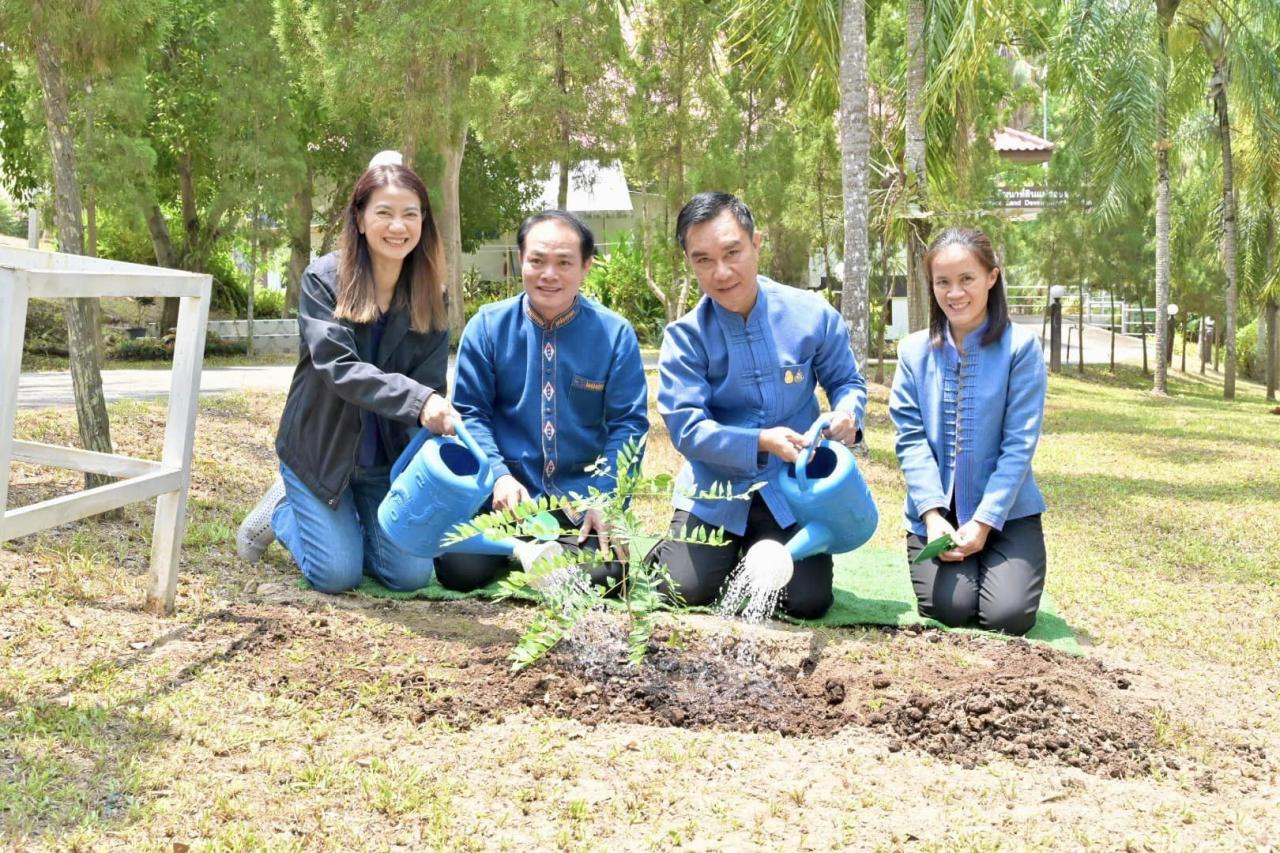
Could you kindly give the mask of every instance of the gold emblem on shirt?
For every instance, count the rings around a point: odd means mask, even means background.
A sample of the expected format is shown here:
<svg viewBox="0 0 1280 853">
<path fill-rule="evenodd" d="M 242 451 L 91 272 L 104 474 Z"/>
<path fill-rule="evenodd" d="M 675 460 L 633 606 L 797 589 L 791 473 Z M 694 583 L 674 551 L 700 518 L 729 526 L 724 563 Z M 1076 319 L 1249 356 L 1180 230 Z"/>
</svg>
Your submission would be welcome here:
<svg viewBox="0 0 1280 853">
<path fill-rule="evenodd" d="M 790 384 L 803 383 L 805 376 L 803 371 L 787 369 L 784 374 L 784 384 Z"/>
</svg>

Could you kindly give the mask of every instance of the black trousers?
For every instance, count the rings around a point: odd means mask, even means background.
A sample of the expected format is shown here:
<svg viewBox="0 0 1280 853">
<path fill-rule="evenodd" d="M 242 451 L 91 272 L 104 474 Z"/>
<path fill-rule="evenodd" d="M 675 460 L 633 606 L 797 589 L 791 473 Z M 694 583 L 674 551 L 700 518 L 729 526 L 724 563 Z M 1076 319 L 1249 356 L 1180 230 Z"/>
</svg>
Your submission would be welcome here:
<svg viewBox="0 0 1280 853">
<path fill-rule="evenodd" d="M 763 540 L 786 542 L 799 529 L 795 524 L 785 529 L 779 526 L 762 497 L 756 492 L 752 497 L 744 534 L 740 536 L 724 531 L 724 546 L 686 543 L 664 540 L 654 547 L 647 558 L 664 564 L 687 605 L 706 605 L 716 600 L 726 580 L 751 545 Z M 781 604 L 786 613 L 796 618 L 812 619 L 823 615 L 832 604 L 833 563 L 831 555 L 819 554 L 796 561 L 792 579 L 784 589 Z M 676 509 L 670 527 L 670 535 L 679 536 L 700 527 L 709 531 L 719 529 L 688 511 Z"/>
<path fill-rule="evenodd" d="M 1034 626 L 1046 575 L 1047 562 L 1041 515 L 1008 520 L 1002 530 L 990 530 L 984 550 L 959 562 L 945 562 L 935 558 L 909 566 L 920 614 L 953 627 L 975 625 L 983 629 L 1022 636 Z M 908 562 L 916 557 L 927 543 L 926 537 L 907 533 Z M 955 526 L 956 520 L 953 509 L 946 518 Z"/>
<path fill-rule="evenodd" d="M 486 586 L 508 571 L 512 563 L 511 559 L 503 555 L 446 552 L 436 558 L 436 575 L 440 583 L 449 589 L 461 592 L 467 592 Z M 622 578 L 623 567 L 621 563 L 615 561 L 606 563 L 589 565 L 588 571 L 594 584 L 608 585 Z M 598 551 L 600 545 L 594 535 L 581 545 L 577 541 L 578 535 L 560 537 L 558 541 L 569 551 L 587 550 Z M 562 530 L 566 530 L 578 527 L 560 510 L 553 513 Z"/>
</svg>

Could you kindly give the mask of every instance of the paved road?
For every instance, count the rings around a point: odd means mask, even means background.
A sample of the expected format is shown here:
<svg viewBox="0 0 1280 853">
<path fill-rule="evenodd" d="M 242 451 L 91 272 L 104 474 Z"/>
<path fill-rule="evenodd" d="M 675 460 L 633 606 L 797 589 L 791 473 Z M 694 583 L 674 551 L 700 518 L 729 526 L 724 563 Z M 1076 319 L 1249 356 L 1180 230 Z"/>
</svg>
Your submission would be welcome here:
<svg viewBox="0 0 1280 853">
<path fill-rule="evenodd" d="M 201 378 L 201 394 L 211 395 L 248 390 L 287 391 L 294 366 L 265 365 L 205 369 Z M 170 371 L 162 369 L 126 369 L 103 371 L 104 389 L 107 399 L 152 399 L 168 396 L 170 383 Z M 69 372 L 21 373 L 19 385 L 19 406 L 26 408 L 73 405 L 74 399 Z M 1093 364 L 1109 362 L 1110 334 L 1104 330 L 1085 327 L 1085 362 Z M 1117 336 L 1116 356 L 1119 363 L 1141 364 L 1142 359 L 1140 338 Z M 1071 334 L 1071 364 L 1078 358 L 1078 339 L 1073 327 Z M 1039 327 L 1040 318 L 1018 318 L 1018 323 Z M 656 355 L 645 353 L 646 368 L 656 367 Z M 1149 340 L 1149 351 L 1154 359 L 1154 340 Z M 1064 323 L 1064 363 L 1066 359 L 1065 343 L 1067 329 Z M 454 367 L 452 359 L 450 365 L 451 380 Z"/>
<path fill-rule="evenodd" d="M 1110 362 L 1111 335 L 1109 331 L 1085 325 L 1084 339 L 1085 347 L 1084 359 L 1087 364 L 1106 364 Z M 1116 363 L 1141 365 L 1142 361 L 1142 343 L 1140 338 L 1116 334 Z M 1076 364 L 1079 358 L 1079 339 L 1077 326 L 1064 317 L 1063 328 L 1062 359 L 1064 363 Z M 1033 327 L 1038 335 L 1044 323 L 1040 317 L 1019 317 L 1014 320 L 1019 324 Z M 1149 358 L 1154 359 L 1155 343 L 1153 335 L 1147 342 Z M 1045 326 L 1043 343 L 1047 362 L 1048 358 L 1048 330 Z M 1067 347 L 1068 342 L 1070 346 L 1069 353 Z"/>
<path fill-rule="evenodd" d="M 246 390 L 287 390 L 294 367 L 270 365 L 204 369 L 201 378 L 201 394 L 216 394 Z M 123 369 L 102 371 L 104 392 L 108 401 L 120 399 L 150 399 L 169 396 L 171 371 L 164 369 Z M 70 405 L 75 403 L 70 374 L 66 372 L 21 373 L 19 384 L 18 405 L 24 408 Z"/>
</svg>

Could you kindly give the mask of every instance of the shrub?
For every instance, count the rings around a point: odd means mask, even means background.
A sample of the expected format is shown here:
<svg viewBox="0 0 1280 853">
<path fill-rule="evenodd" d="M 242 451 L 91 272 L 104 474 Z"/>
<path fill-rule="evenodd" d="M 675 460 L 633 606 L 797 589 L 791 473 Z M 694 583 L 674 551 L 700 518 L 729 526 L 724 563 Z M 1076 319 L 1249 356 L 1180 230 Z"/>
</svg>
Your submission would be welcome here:
<svg viewBox="0 0 1280 853">
<path fill-rule="evenodd" d="M 120 338 L 108 342 L 108 357 L 116 360 L 127 361 L 167 361 L 172 359 L 175 346 L 175 336 L 171 333 L 164 337 Z M 233 355 L 245 354 L 247 350 L 247 342 L 243 340 L 229 340 L 210 332 L 206 335 L 204 356 Z"/>
<path fill-rule="evenodd" d="M 59 305 L 50 300 L 42 299 L 32 299 L 28 304 L 27 322 L 24 332 L 24 351 L 28 353 L 66 356 L 68 351 L 68 339 L 64 315 Z"/>
<path fill-rule="evenodd" d="M 1261 380 L 1265 371 L 1265 363 L 1259 359 L 1257 349 L 1258 323 L 1256 319 L 1247 325 L 1237 328 L 1235 345 L 1236 351 L 1236 368 L 1238 376 L 1251 379 Z"/>
<path fill-rule="evenodd" d="M 213 278 L 211 307 L 225 311 L 236 317 L 244 317 L 247 311 L 247 289 L 228 252 L 218 252 L 209 257 L 206 270 Z"/>
<path fill-rule="evenodd" d="M 0 234 L 18 238 L 25 238 L 27 234 L 27 219 L 25 213 L 12 204 L 4 197 L 0 195 Z"/>
<path fill-rule="evenodd" d="M 285 295 L 284 290 L 256 290 L 254 298 L 254 319 L 280 319 L 284 317 Z"/>
<path fill-rule="evenodd" d="M 522 285 L 519 278 L 512 278 L 496 281 L 487 281 L 481 278 L 480 272 L 473 267 L 463 272 L 464 318 L 469 319 L 484 305 L 514 296 L 522 291 Z M 454 330 L 455 335 L 461 333 L 461 329 Z"/>
<path fill-rule="evenodd" d="M 666 319 L 664 307 L 648 286 L 644 252 L 631 235 L 623 234 L 613 243 L 609 256 L 596 258 L 582 289 L 585 293 L 630 321 L 635 328 L 641 342 L 650 344 L 660 342 Z M 659 264 L 655 263 L 655 275 L 661 275 Z"/>
<path fill-rule="evenodd" d="M 173 355 L 162 339 L 153 337 L 142 337 L 137 339 L 125 338 L 118 339 L 109 345 L 108 352 L 108 357 L 116 360 L 127 361 L 143 361 L 168 360 Z"/>
</svg>

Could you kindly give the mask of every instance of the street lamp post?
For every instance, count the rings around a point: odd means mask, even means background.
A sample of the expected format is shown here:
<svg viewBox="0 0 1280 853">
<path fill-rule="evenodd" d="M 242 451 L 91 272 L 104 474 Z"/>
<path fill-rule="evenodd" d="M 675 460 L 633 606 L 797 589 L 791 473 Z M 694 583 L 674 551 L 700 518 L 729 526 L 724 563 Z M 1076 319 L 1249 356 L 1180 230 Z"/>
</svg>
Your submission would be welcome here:
<svg viewBox="0 0 1280 853">
<path fill-rule="evenodd" d="M 1206 315 L 1202 315 L 1199 325 L 1199 334 L 1200 372 L 1203 376 L 1206 371 L 1206 365 L 1212 358 L 1213 319 Z"/>
<path fill-rule="evenodd" d="M 1175 327 L 1175 319 L 1180 307 L 1175 303 L 1170 302 L 1167 306 L 1167 324 L 1166 347 L 1165 357 L 1167 366 L 1171 366 L 1172 362 L 1173 348 L 1173 339 Z"/>
<path fill-rule="evenodd" d="M 1061 301 L 1067 289 L 1061 285 L 1053 285 L 1050 289 L 1051 304 L 1050 309 L 1050 368 L 1052 372 L 1060 372 L 1061 366 L 1062 310 Z"/>
</svg>

